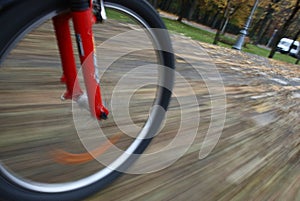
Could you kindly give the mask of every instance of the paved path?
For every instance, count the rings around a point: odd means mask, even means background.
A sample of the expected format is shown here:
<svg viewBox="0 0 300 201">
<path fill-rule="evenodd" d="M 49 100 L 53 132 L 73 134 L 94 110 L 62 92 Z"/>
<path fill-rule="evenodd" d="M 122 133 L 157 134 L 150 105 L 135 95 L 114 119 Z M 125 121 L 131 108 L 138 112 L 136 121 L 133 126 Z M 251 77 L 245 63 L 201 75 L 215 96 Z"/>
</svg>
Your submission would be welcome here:
<svg viewBox="0 0 300 201">
<path fill-rule="evenodd" d="M 112 185 L 87 201 L 102 200 L 173 200 L 177 201 L 188 200 L 209 200 L 213 201 L 220 200 L 257 200 L 261 201 L 270 200 L 288 200 L 293 201 L 300 200 L 300 137 L 299 117 L 300 113 L 300 72 L 298 66 L 283 63 L 207 44 L 200 44 L 208 54 L 220 73 L 224 82 L 227 102 L 226 111 L 226 119 L 224 129 L 220 139 L 214 150 L 204 160 L 199 160 L 199 153 L 203 140 L 203 136 L 207 132 L 210 114 L 207 110 L 210 104 L 203 80 L 197 78 L 194 74 L 191 76 L 188 69 L 192 70 L 187 63 L 180 59 L 177 60 L 178 70 L 185 78 L 189 78 L 197 95 L 200 106 L 193 106 L 195 111 L 200 108 L 201 119 L 196 139 L 188 151 L 177 161 L 169 167 L 157 172 L 141 175 L 127 175 L 122 177 Z M 196 68 L 204 69 L 203 62 L 208 61 L 206 56 L 196 58 Z M 190 41 L 177 35 L 176 39 L 187 45 Z M 190 119 L 184 122 L 189 123 Z"/>
</svg>

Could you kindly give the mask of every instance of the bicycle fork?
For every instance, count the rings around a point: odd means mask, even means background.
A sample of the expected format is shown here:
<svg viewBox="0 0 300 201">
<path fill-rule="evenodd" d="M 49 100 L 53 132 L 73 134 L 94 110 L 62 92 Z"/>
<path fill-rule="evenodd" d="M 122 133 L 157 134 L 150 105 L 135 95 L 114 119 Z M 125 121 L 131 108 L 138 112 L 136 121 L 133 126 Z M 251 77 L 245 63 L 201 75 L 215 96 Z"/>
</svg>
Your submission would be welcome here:
<svg viewBox="0 0 300 201">
<path fill-rule="evenodd" d="M 96 67 L 94 55 L 95 54 L 94 49 L 95 48 L 92 27 L 99 19 L 99 16 L 93 14 L 93 5 L 92 0 L 71 0 L 71 12 L 62 14 L 53 18 L 53 22 L 59 49 L 63 71 L 63 75 L 61 79 L 66 85 L 67 90 L 63 96 L 64 99 L 71 99 L 78 102 L 82 101 L 82 100 L 85 95 L 82 91 L 77 76 L 77 72 L 69 23 L 72 18 L 76 40 L 79 52 L 80 60 L 82 68 L 83 77 L 87 93 L 88 107 L 93 117 L 99 119 L 106 119 L 109 113 L 109 111 L 104 106 L 102 101 L 101 92 L 96 73 Z M 101 8 L 103 9 L 103 2 L 98 1 L 102 4 Z"/>
</svg>

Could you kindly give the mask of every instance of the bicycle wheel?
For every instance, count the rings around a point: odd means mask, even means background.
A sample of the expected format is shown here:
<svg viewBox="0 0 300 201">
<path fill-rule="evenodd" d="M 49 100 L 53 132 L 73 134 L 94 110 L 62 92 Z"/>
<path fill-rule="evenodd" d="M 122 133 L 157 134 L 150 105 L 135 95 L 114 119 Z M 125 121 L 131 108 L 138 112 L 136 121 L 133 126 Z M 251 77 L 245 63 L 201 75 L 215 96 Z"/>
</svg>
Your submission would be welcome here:
<svg viewBox="0 0 300 201">
<path fill-rule="evenodd" d="M 61 75 L 59 55 L 56 45 L 51 19 L 60 13 L 68 11 L 66 1 L 56 0 L 49 0 L 41 1 L 37 0 L 21 1 L 16 0 L 1 5 L 0 22 L 3 28 L 0 34 L 0 59 L 1 63 L 0 74 L 0 131 L 0 197 L 4 199 L 29 201 L 42 200 L 81 200 L 100 190 L 110 183 L 127 170 L 138 157 L 146 148 L 155 134 L 154 130 L 158 130 L 163 119 L 159 109 L 166 111 L 170 100 L 173 80 L 174 57 L 171 51 L 170 39 L 166 31 L 157 31 L 152 28 L 157 28 L 165 30 L 165 26 L 155 11 L 145 1 L 137 0 L 120 1 L 116 0 L 106 0 L 105 5 L 109 19 L 106 23 L 96 25 L 94 29 L 101 84 L 104 99 L 113 112 L 106 121 L 96 122 L 90 116 L 88 112 L 71 101 L 61 101 L 60 96 L 66 88 L 58 81 Z M 104 135 L 99 136 L 96 132 L 99 128 Z M 154 84 L 152 76 L 157 76 Z M 132 89 L 132 94 L 128 94 L 128 89 Z M 103 70 L 102 65 L 108 65 Z M 6 23 L 9 19 L 13 23 Z M 146 44 L 145 48 L 140 47 Z M 136 44 L 131 43 L 135 40 Z"/>
</svg>

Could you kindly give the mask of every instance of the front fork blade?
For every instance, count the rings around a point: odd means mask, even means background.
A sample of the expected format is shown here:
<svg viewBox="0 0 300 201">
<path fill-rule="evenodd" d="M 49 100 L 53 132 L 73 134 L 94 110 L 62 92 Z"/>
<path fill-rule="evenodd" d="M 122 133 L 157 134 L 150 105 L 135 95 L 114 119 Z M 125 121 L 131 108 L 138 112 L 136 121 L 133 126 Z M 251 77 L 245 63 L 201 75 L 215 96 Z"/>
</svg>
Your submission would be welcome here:
<svg viewBox="0 0 300 201">
<path fill-rule="evenodd" d="M 101 90 L 99 85 L 99 81 L 97 81 L 94 53 L 94 42 L 92 26 L 97 21 L 90 7 L 86 10 L 82 11 L 72 11 L 71 14 L 63 14 L 53 18 L 53 22 L 56 34 L 59 49 L 63 68 L 63 81 L 66 83 L 67 91 L 63 96 L 64 99 L 71 99 L 75 100 L 79 99 L 83 94 L 78 81 L 77 74 L 76 64 L 74 56 L 71 35 L 69 25 L 69 20 L 72 18 L 80 56 L 84 81 L 87 93 L 89 109 L 93 117 L 99 119 L 106 119 L 109 113 L 108 109 L 104 107 L 101 95 Z"/>
</svg>

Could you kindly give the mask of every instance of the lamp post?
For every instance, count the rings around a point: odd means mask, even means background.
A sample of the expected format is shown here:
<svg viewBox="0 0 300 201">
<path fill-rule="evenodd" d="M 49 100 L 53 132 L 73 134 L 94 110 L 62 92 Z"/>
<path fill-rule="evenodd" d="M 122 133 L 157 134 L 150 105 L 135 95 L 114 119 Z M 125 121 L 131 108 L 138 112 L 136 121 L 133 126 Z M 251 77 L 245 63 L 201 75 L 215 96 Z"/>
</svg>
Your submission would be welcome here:
<svg viewBox="0 0 300 201">
<path fill-rule="evenodd" d="M 247 36 L 249 27 L 250 27 L 250 24 L 252 20 L 252 18 L 257 7 L 259 2 L 259 0 L 256 0 L 254 6 L 253 6 L 250 14 L 243 29 L 240 31 L 240 35 L 237 40 L 235 45 L 231 48 L 238 50 L 241 50 L 244 43 L 245 37 Z"/>
</svg>

